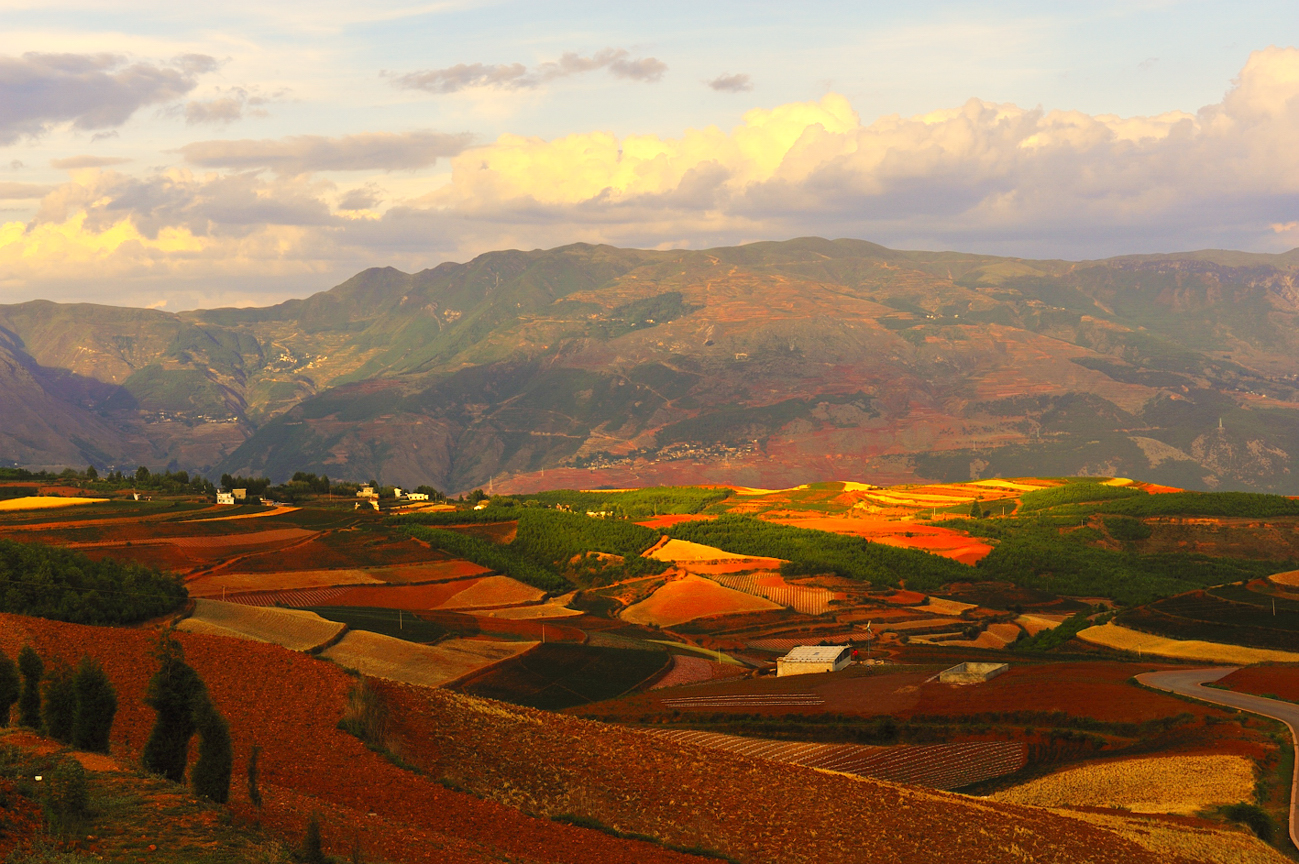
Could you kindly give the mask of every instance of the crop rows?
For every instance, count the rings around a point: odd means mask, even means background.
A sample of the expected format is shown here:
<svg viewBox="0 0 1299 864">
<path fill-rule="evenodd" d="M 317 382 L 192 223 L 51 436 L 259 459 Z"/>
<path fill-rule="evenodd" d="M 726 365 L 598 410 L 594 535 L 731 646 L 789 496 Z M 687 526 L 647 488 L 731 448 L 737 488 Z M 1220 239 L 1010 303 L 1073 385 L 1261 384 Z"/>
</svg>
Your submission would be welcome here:
<svg viewBox="0 0 1299 864">
<path fill-rule="evenodd" d="M 680 743 L 727 751 L 743 756 L 853 774 L 894 782 L 920 785 L 938 789 L 954 789 L 1019 770 L 1026 764 L 1026 748 L 1022 743 L 990 741 L 935 745 L 879 747 L 860 745 L 821 744 L 745 738 L 717 733 L 688 730 L 655 730 L 655 734 Z"/>
<path fill-rule="evenodd" d="M 700 657 L 691 657 L 680 655 L 674 655 L 671 670 L 651 687 L 650 690 L 710 681 L 722 678 L 743 676 L 748 671 L 743 667 L 711 661 Z"/>
<path fill-rule="evenodd" d="M 247 592 L 212 599 L 222 599 L 227 602 L 250 606 L 268 607 L 273 606 L 296 608 L 330 605 L 331 601 L 352 589 L 348 586 Z"/>
<path fill-rule="evenodd" d="M 759 583 L 761 577 L 755 574 L 703 574 L 725 586 L 749 594 L 763 597 L 777 604 L 792 608 L 803 614 L 818 615 L 826 613 L 829 609 L 829 603 L 833 598 L 833 592 L 828 589 L 796 586 L 764 586 Z"/>
<path fill-rule="evenodd" d="M 769 694 L 726 694 L 662 699 L 660 703 L 666 707 L 690 710 L 705 710 L 724 707 L 784 707 L 813 706 L 825 704 L 825 700 L 816 693 L 771 693 Z"/>
</svg>

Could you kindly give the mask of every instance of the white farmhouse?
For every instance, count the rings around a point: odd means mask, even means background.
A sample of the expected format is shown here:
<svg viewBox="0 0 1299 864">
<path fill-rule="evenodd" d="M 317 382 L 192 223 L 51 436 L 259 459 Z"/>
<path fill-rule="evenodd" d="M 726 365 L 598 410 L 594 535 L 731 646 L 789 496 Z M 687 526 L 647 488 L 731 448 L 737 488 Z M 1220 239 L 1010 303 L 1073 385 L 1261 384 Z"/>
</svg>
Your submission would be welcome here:
<svg viewBox="0 0 1299 864">
<path fill-rule="evenodd" d="M 412 492 L 407 494 L 407 499 L 412 502 L 423 502 L 429 500 L 429 495 L 426 493 Z"/>
<path fill-rule="evenodd" d="M 217 491 L 217 505 L 235 505 L 235 498 L 233 492 L 225 492 Z"/>
<path fill-rule="evenodd" d="M 852 662 L 854 650 L 851 646 L 799 646 L 794 648 L 786 655 L 777 660 L 777 676 L 781 677 L 791 675 L 840 671 Z"/>
</svg>

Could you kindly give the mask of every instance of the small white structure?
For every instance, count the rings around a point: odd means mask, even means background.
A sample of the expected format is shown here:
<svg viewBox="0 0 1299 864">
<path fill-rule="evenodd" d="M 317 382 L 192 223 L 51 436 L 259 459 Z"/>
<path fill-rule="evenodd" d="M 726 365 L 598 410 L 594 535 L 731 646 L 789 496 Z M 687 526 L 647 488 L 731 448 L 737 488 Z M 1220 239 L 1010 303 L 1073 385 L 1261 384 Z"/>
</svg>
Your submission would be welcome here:
<svg viewBox="0 0 1299 864">
<path fill-rule="evenodd" d="M 429 495 L 425 493 L 412 492 L 407 494 L 407 499 L 412 502 L 425 502 L 429 500 Z"/>
<path fill-rule="evenodd" d="M 216 503 L 219 505 L 235 505 L 235 498 L 233 493 L 229 492 L 225 492 L 217 491 L 217 499 Z"/>
<path fill-rule="evenodd" d="M 403 491 L 401 487 L 393 487 L 394 491 L 394 498 L 403 498 Z"/>
<path fill-rule="evenodd" d="M 364 485 L 356 492 L 356 497 L 361 498 L 366 498 L 377 497 L 374 488 L 368 485 Z"/>
<path fill-rule="evenodd" d="M 943 671 L 938 676 L 938 680 L 943 683 L 966 684 L 985 682 L 1007 671 L 1009 667 L 1007 663 L 991 663 L 965 662 Z"/>
<path fill-rule="evenodd" d="M 247 494 L 246 488 L 236 488 L 231 490 L 231 493 L 234 499 L 238 501 L 242 501 L 246 500 Z"/>
<path fill-rule="evenodd" d="M 840 671 L 852 662 L 854 650 L 851 646 L 799 646 L 794 648 L 786 655 L 777 660 L 777 677 L 792 675 Z"/>
</svg>

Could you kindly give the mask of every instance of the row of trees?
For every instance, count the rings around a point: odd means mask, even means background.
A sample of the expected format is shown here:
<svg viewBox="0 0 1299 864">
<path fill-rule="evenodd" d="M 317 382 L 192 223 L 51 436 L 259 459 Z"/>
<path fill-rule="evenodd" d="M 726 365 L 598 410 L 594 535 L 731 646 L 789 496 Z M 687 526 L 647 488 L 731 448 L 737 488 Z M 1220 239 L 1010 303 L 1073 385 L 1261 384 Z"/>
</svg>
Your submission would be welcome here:
<svg viewBox="0 0 1299 864">
<path fill-rule="evenodd" d="M 198 673 L 186 663 L 181 645 L 169 632 L 162 632 L 153 652 L 160 668 L 150 679 L 144 701 L 156 712 L 156 720 L 143 752 L 144 768 L 178 783 L 184 782 L 191 738 L 199 734 L 198 758 L 190 774 L 195 793 L 220 804 L 228 801 L 234 754 L 227 721 L 217 709 Z M 116 690 L 98 662 L 84 655 L 74 671 L 64 663 L 55 663 L 49 670 L 34 649 L 28 645 L 19 652 L 17 664 L 0 651 L 0 726 L 7 725 L 16 703 L 18 725 L 36 730 L 78 750 L 107 753 L 118 704 Z M 256 789 L 256 749 L 250 765 L 250 795 L 257 804 L 261 798 Z"/>
</svg>

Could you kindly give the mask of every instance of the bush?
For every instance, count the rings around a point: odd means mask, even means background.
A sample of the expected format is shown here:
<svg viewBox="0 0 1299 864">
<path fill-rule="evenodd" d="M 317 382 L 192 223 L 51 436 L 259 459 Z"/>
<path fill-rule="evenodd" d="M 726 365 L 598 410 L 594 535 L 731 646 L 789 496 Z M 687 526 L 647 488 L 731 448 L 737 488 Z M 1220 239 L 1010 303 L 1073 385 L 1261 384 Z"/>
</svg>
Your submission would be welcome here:
<svg viewBox="0 0 1299 864">
<path fill-rule="evenodd" d="M 177 579 L 135 562 L 122 562 L 112 559 L 93 560 L 81 553 L 59 547 L 0 540 L 0 611 L 88 625 L 117 625 L 134 623 L 163 614 L 181 605 L 187 597 L 187 591 Z"/>
<path fill-rule="evenodd" d="M 228 723 L 218 711 L 207 693 L 203 692 L 195 697 L 193 708 L 195 724 L 200 737 L 198 747 L 198 759 L 191 774 L 195 793 L 222 805 L 228 801 L 233 762 L 233 755 Z"/>
<path fill-rule="evenodd" d="M 389 725 L 389 714 L 387 705 L 382 696 L 366 678 L 360 678 L 348 692 L 344 715 L 337 724 L 339 728 L 363 741 L 367 746 L 377 749 L 387 748 Z"/>
<path fill-rule="evenodd" d="M 44 666 L 40 658 L 29 644 L 21 650 L 18 656 L 18 666 L 22 679 L 22 688 L 18 704 L 19 708 L 20 725 L 37 730 L 41 729 L 41 695 L 40 688 L 44 670 Z"/>
<path fill-rule="evenodd" d="M 64 662 L 55 663 L 45 678 L 42 712 L 43 725 L 47 735 L 65 744 L 73 744 L 73 729 L 76 716 L 77 702 L 73 671 Z"/>
<path fill-rule="evenodd" d="M 161 666 L 149 681 L 145 702 L 156 711 L 156 719 L 143 753 L 143 763 L 146 770 L 159 774 L 175 782 L 183 782 L 189 743 L 195 731 L 193 706 L 195 698 L 206 691 L 197 673 L 185 662 L 182 647 L 169 632 L 163 632 L 160 636 L 154 652 Z"/>
<path fill-rule="evenodd" d="M 90 752 L 108 753 L 111 732 L 118 704 L 115 689 L 99 663 L 89 656 L 82 656 L 73 684 L 75 695 L 75 713 L 72 728 L 72 743 L 77 749 Z"/>
<path fill-rule="evenodd" d="M 0 728 L 8 725 L 12 706 L 18 701 L 21 691 L 21 681 L 16 664 L 0 650 Z"/>
<path fill-rule="evenodd" d="M 1093 624 L 1089 619 L 1090 610 L 1079 612 L 1052 629 L 1041 631 L 1034 636 L 1019 639 L 1010 646 L 1010 650 L 1017 651 L 1047 651 L 1052 650 L 1068 642 L 1082 630 Z"/>
<path fill-rule="evenodd" d="M 1266 843 L 1271 843 L 1275 833 L 1275 826 L 1267 813 L 1258 806 L 1244 803 L 1224 807 L 1222 811 L 1224 817 L 1230 821 L 1244 825 L 1254 832 L 1257 837 Z"/>
<path fill-rule="evenodd" d="M 61 759 L 44 780 L 43 809 L 52 832 L 62 834 L 80 833 L 89 816 L 88 806 L 89 796 L 87 779 L 84 769 L 78 761 L 70 757 Z"/>
<path fill-rule="evenodd" d="M 302 847 L 297 859 L 307 864 L 328 864 L 330 859 L 324 854 L 320 828 L 319 814 L 313 811 L 308 819 Z"/>
<path fill-rule="evenodd" d="M 1071 504 L 1097 502 L 1136 497 L 1156 497 L 1130 487 L 1112 486 L 1096 482 L 1074 482 L 1061 486 L 1025 493 L 1021 499 L 1020 513 Z"/>
</svg>

